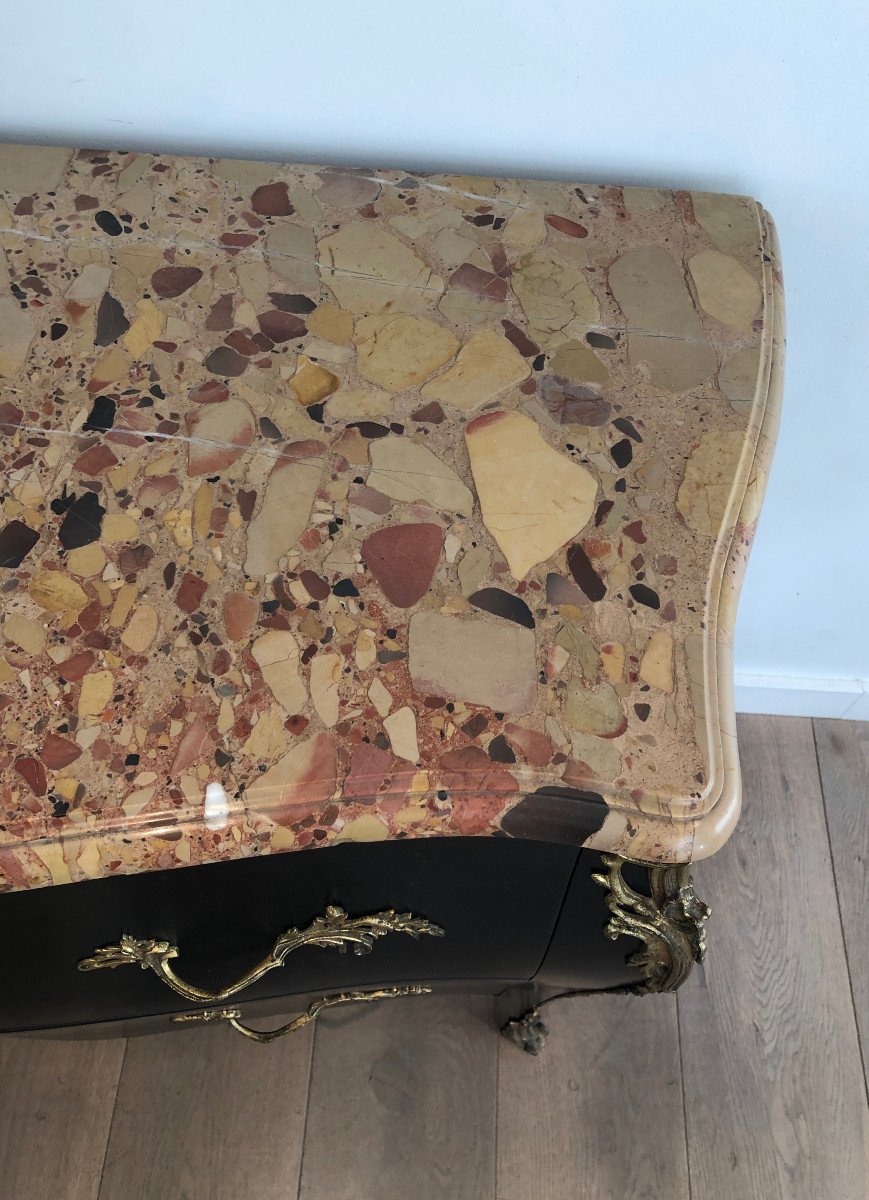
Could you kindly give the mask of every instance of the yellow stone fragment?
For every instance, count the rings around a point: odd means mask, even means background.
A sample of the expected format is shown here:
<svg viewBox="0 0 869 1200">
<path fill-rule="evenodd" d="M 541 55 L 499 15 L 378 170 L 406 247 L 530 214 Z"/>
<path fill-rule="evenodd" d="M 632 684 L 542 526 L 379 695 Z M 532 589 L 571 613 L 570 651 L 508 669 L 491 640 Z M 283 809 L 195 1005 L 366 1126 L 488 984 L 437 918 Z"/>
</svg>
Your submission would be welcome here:
<svg viewBox="0 0 869 1200">
<path fill-rule="evenodd" d="M 640 677 L 651 686 L 668 693 L 673 691 L 674 684 L 673 673 L 673 638 L 666 630 L 655 630 L 649 638 L 643 654 L 639 670 Z"/>
<path fill-rule="evenodd" d="M 367 842 L 382 841 L 388 837 L 388 827 L 379 819 L 371 814 L 363 814 L 345 825 L 336 840 L 341 841 Z"/>
<path fill-rule="evenodd" d="M 163 329 L 164 321 L 163 315 L 152 299 L 143 299 L 138 302 L 136 306 L 137 315 L 123 339 L 123 345 L 134 359 L 140 358 L 155 340 L 159 339 Z"/>
<path fill-rule="evenodd" d="M 153 640 L 159 627 L 159 617 L 154 607 L 149 604 L 142 604 L 135 611 L 129 623 L 121 636 L 121 641 L 131 650 L 135 653 L 143 653 Z"/>
<path fill-rule="evenodd" d="M 202 540 L 206 539 L 209 533 L 213 501 L 213 487 L 208 483 L 203 481 L 197 490 L 194 500 L 192 519 L 192 525 L 197 537 Z"/>
<path fill-rule="evenodd" d="M 121 628 L 125 623 L 132 609 L 137 593 L 136 584 L 126 583 L 119 589 L 109 620 L 109 625 L 113 628 Z"/>
<path fill-rule="evenodd" d="M 137 522 L 131 517 L 126 514 L 107 514 L 103 520 L 101 532 L 101 541 L 108 543 L 123 541 L 130 541 L 136 539 L 139 531 Z"/>
<path fill-rule="evenodd" d="M 17 613 L 11 613 L 6 619 L 3 626 L 4 637 L 29 655 L 35 656 L 41 653 L 45 644 L 47 630 L 41 623 Z M 7 668 L 11 673 L 10 678 L 16 678 L 15 673 L 11 672 L 11 668 Z"/>
<path fill-rule="evenodd" d="M 68 568 L 72 574 L 85 578 L 92 578 L 98 575 L 104 570 L 107 561 L 106 556 L 100 545 L 95 542 L 87 546 L 77 548 L 69 552 L 67 560 Z"/>
<path fill-rule="evenodd" d="M 82 685 L 78 705 L 78 716 L 99 716 L 110 701 L 114 690 L 114 678 L 111 672 L 106 670 L 86 674 L 82 680 Z"/>
<path fill-rule="evenodd" d="M 339 378 L 323 367 L 304 356 L 300 356 L 298 369 L 289 381 L 289 385 L 299 403 L 306 407 L 321 402 L 338 389 L 340 382 Z"/>
<path fill-rule="evenodd" d="M 310 332 L 330 342 L 341 345 L 349 343 L 352 337 L 353 329 L 353 317 L 350 312 L 330 303 L 326 303 L 319 306 L 305 318 L 305 322 Z"/>
<path fill-rule="evenodd" d="M 31 598 L 42 608 L 48 611 L 65 611 L 78 612 L 87 605 L 87 596 L 82 587 L 62 571 L 38 570 L 32 575 L 28 588 Z"/>
</svg>

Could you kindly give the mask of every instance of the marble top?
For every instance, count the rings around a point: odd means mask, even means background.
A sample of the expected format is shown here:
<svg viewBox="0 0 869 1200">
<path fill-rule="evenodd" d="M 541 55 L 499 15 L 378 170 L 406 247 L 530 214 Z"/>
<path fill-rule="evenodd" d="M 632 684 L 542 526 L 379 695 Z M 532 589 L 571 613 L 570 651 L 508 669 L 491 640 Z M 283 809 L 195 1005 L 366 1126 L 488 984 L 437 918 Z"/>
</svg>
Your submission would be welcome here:
<svg viewBox="0 0 869 1200">
<path fill-rule="evenodd" d="M 0 891 L 352 841 L 443 835 L 505 835 L 571 842 L 653 861 L 687 861 L 716 851 L 734 825 L 741 802 L 732 695 L 731 639 L 738 591 L 762 496 L 780 405 L 783 311 L 775 232 L 762 207 L 741 196 L 8 145 L 0 148 L 0 404 L 3 485 L 0 539 Z"/>
</svg>

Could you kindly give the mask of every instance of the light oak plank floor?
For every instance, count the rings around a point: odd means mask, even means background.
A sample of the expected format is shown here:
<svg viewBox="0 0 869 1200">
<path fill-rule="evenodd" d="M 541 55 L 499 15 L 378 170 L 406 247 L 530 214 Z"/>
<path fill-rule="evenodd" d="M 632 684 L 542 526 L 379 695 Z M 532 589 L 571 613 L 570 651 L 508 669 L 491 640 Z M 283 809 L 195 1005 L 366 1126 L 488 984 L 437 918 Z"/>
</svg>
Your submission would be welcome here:
<svg viewBox="0 0 869 1200">
<path fill-rule="evenodd" d="M 729 846 L 695 870 L 697 892 L 713 906 L 709 958 L 676 997 L 573 999 L 545 1009 L 552 1036 L 540 1058 L 530 1058 L 496 1036 L 493 1002 L 483 998 L 423 997 L 325 1014 L 315 1029 L 261 1048 L 220 1027 L 111 1042 L 66 1042 L 0 1038 L 0 1198 L 7 1200 L 389 1200 L 395 1195 L 420 1200 L 625 1200 L 869 1200 L 869 1108 L 864 1075 L 869 1027 L 866 914 L 869 897 L 869 724 L 751 717 L 739 721 L 747 806 Z"/>
</svg>

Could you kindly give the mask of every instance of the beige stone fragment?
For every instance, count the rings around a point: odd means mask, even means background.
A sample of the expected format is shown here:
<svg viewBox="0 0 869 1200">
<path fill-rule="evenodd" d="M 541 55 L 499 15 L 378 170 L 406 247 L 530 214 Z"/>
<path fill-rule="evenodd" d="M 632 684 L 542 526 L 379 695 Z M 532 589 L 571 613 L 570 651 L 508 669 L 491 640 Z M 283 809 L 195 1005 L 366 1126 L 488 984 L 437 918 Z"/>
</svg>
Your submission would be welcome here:
<svg viewBox="0 0 869 1200">
<path fill-rule="evenodd" d="M 627 723 L 618 695 L 610 683 L 602 683 L 595 690 L 590 690 L 574 677 L 568 682 L 564 710 L 565 720 L 574 730 L 604 738 L 616 737 L 625 732 Z"/>
<path fill-rule="evenodd" d="M 319 287 L 319 276 L 316 263 L 316 245 L 313 230 L 305 226 L 286 221 L 279 221 L 269 232 L 266 239 L 266 253 L 269 266 L 273 272 L 300 292 L 315 293 Z"/>
<path fill-rule="evenodd" d="M 92 578 L 100 574 L 105 568 L 107 561 L 105 553 L 100 545 L 95 543 L 85 546 L 76 548 L 69 552 L 67 559 L 68 568 L 71 574 L 84 578 Z"/>
<path fill-rule="evenodd" d="M 113 346 L 97 362 L 91 374 L 91 384 L 95 387 L 101 388 L 126 377 L 129 373 L 130 363 L 124 351 L 118 346 Z"/>
<path fill-rule="evenodd" d="M 571 734 L 571 755 L 574 760 L 586 764 L 591 771 L 594 779 L 609 782 L 616 780 L 622 769 L 622 754 L 613 741 L 592 735 L 575 732 Z"/>
<path fill-rule="evenodd" d="M 548 369 L 551 373 L 563 377 L 575 383 L 596 384 L 606 388 L 610 382 L 610 373 L 605 365 L 588 345 L 572 340 L 561 345 L 549 360 Z"/>
<path fill-rule="evenodd" d="M 125 630 L 121 635 L 121 641 L 131 650 L 135 653 L 140 654 L 146 650 L 153 640 L 159 628 L 159 617 L 155 608 L 151 604 L 143 603 L 134 612 Z"/>
<path fill-rule="evenodd" d="M 469 547 L 460 560 L 457 569 L 460 584 L 463 594 L 467 596 L 476 591 L 480 584 L 487 575 L 492 561 L 492 554 L 484 545 L 479 544 Z"/>
<path fill-rule="evenodd" d="M 702 340 L 702 327 L 681 269 L 667 250 L 660 246 L 644 246 L 625 251 L 610 267 L 608 276 L 611 289 L 629 324 L 628 346 L 630 363 L 645 365 L 652 383 L 663 390 L 679 392 L 698 385 L 715 370 L 717 359 L 714 349 Z"/>
<path fill-rule="evenodd" d="M 289 381 L 289 385 L 299 403 L 306 407 L 321 402 L 337 390 L 340 381 L 332 372 L 312 361 L 302 354 L 299 358 L 296 372 Z"/>
<path fill-rule="evenodd" d="M 554 640 L 555 644 L 565 649 L 579 668 L 582 676 L 588 683 L 594 683 L 597 678 L 600 659 L 598 652 L 593 642 L 585 632 L 574 624 L 566 623 L 557 630 Z"/>
<path fill-rule="evenodd" d="M 83 678 L 78 704 L 78 713 L 79 717 L 100 715 L 109 703 L 114 692 L 114 677 L 111 671 L 103 670 L 86 674 Z"/>
<path fill-rule="evenodd" d="M 512 287 L 528 320 L 528 333 L 545 349 L 550 349 L 568 337 L 582 334 L 587 326 L 596 324 L 600 317 L 599 305 L 584 275 L 574 266 L 539 249 L 525 256 L 511 278 Z"/>
<path fill-rule="evenodd" d="M 742 415 L 748 415 L 755 402 L 759 380 L 761 356 L 759 347 L 745 347 L 728 359 L 721 368 L 718 378 L 719 386 L 730 402 L 733 409 Z"/>
<path fill-rule="evenodd" d="M 43 609 L 54 612 L 78 612 L 87 605 L 88 599 L 82 587 L 62 571 L 40 569 L 34 572 L 28 586 L 28 591 L 32 599 Z"/>
<path fill-rule="evenodd" d="M 63 147 L 8 144 L 0 146 L 0 190 L 15 196 L 24 196 L 53 191 L 59 183 L 73 151 Z"/>
<path fill-rule="evenodd" d="M 470 421 L 464 432 L 484 523 L 503 552 L 514 578 L 522 579 L 534 565 L 549 559 L 558 549 L 582 530 L 592 515 L 598 483 L 588 470 L 552 448 L 543 438 L 535 421 L 516 411 L 498 410 Z"/>
<path fill-rule="evenodd" d="M 377 388 L 342 388 L 329 397 L 328 408 L 329 417 L 334 420 L 355 420 L 375 418 L 392 414 L 394 406 L 393 397 L 390 393 Z"/>
<path fill-rule="evenodd" d="M 417 738 L 416 717 L 414 711 L 408 706 L 404 706 L 384 719 L 384 728 L 388 736 L 393 753 L 399 757 L 415 763 L 419 760 L 419 750 Z"/>
<path fill-rule="evenodd" d="M 270 705 L 258 718 L 242 747 L 242 751 L 247 758 L 254 762 L 274 762 L 286 751 L 288 738 L 284 725 L 284 713 L 275 705 Z"/>
<path fill-rule="evenodd" d="M 673 668 L 673 638 L 666 630 L 654 630 L 650 636 L 646 644 L 640 664 L 639 673 L 644 682 L 667 693 L 671 693 L 674 687 Z"/>
<path fill-rule="evenodd" d="M 759 243 L 760 232 L 755 202 L 746 197 L 713 193 L 691 192 L 691 198 L 695 218 L 721 252 L 730 253 L 736 248 Z"/>
<path fill-rule="evenodd" d="M 427 448 L 407 438 L 391 434 L 371 442 L 370 453 L 372 468 L 368 478 L 368 486 L 393 499 L 406 502 L 425 501 L 438 508 L 468 516 L 473 511 L 473 496 L 454 470 Z"/>
<path fill-rule="evenodd" d="M 213 505 L 213 486 L 204 480 L 199 486 L 195 494 L 192 515 L 192 525 L 197 537 L 201 540 L 205 540 L 208 536 L 210 529 L 210 523 Z"/>
<path fill-rule="evenodd" d="M 83 268 L 66 292 L 66 299 L 85 307 L 95 304 L 109 287 L 112 275 L 112 271 L 110 266 L 97 263 L 88 263 Z"/>
<path fill-rule="evenodd" d="M 459 352 L 454 364 L 441 375 L 427 383 L 421 390 L 423 398 L 439 400 L 463 411 L 468 411 L 492 400 L 531 375 L 527 361 L 506 338 L 492 330 L 480 329 L 472 335 Z"/>
<path fill-rule="evenodd" d="M 409 664 L 412 683 L 417 692 L 483 705 L 514 715 L 521 715 L 533 710 L 537 691 L 536 643 L 533 631 L 511 623 L 465 618 L 428 611 L 417 611 L 412 615 L 409 626 Z"/>
<path fill-rule="evenodd" d="M 330 728 L 337 723 L 339 715 L 339 688 L 344 660 L 339 653 L 316 653 L 310 664 L 310 685 L 312 702 L 317 713 L 325 725 Z"/>
<path fill-rule="evenodd" d="M 277 571 L 280 558 L 295 545 L 308 522 L 314 498 L 322 476 L 324 461 L 322 457 L 311 456 L 292 460 L 279 460 L 270 472 L 260 510 L 252 519 L 248 527 L 247 556 L 244 569 L 248 575 L 256 577 Z"/>
<path fill-rule="evenodd" d="M 136 306 L 136 317 L 123 338 L 123 345 L 133 359 L 139 359 L 161 335 L 164 324 L 164 316 L 152 299 L 141 299 Z"/>
<path fill-rule="evenodd" d="M 390 312 L 416 312 L 435 303 L 443 291 L 443 282 L 412 249 L 393 235 L 367 221 L 350 221 L 335 233 L 321 239 L 318 246 L 320 269 L 323 281 L 331 290 L 341 306 L 359 314 Z"/>
<path fill-rule="evenodd" d="M 670 199 L 670 193 L 657 189 L 632 187 L 624 189 L 624 200 L 627 210 L 631 213 L 638 213 L 657 210 L 663 207 Z"/>
<path fill-rule="evenodd" d="M 40 622 L 13 612 L 6 617 L 3 626 L 3 633 L 6 640 L 17 646 L 27 654 L 33 657 L 41 654 L 45 644 L 47 633 L 46 629 Z"/>
<path fill-rule="evenodd" d="M 358 670 L 363 671 L 374 665 L 376 658 L 376 640 L 371 630 L 362 629 L 357 637 L 355 649 L 355 662 Z"/>
<path fill-rule="evenodd" d="M 393 315 L 364 317 L 357 322 L 354 339 L 357 350 L 357 368 L 363 377 L 391 391 L 397 391 L 421 384 L 450 360 L 459 348 L 459 342 L 448 328 L 426 318 L 397 314 Z"/>
<path fill-rule="evenodd" d="M 307 700 L 307 689 L 299 671 L 300 660 L 298 644 L 290 631 L 270 630 L 255 640 L 251 648 L 252 656 L 259 666 L 264 679 L 278 702 L 288 715 L 295 715 L 303 709 Z"/>
<path fill-rule="evenodd" d="M 393 701 L 392 696 L 383 684 L 379 677 L 375 677 L 372 681 L 367 694 L 369 699 L 381 717 L 384 718 L 388 715 L 391 709 Z"/>
<path fill-rule="evenodd" d="M 688 264 L 697 292 L 699 302 L 704 311 L 737 332 L 749 332 L 760 307 L 761 295 L 760 286 L 751 274 L 734 258 L 714 250 L 703 250 L 691 257 Z"/>
<path fill-rule="evenodd" d="M 312 312 L 305 317 L 305 322 L 309 332 L 330 342 L 340 345 L 344 345 L 350 342 L 353 334 L 353 314 L 331 303 L 325 303 L 320 305 Z"/>
<path fill-rule="evenodd" d="M 718 534 L 732 493 L 739 460 L 745 445 L 744 433 L 710 431 L 704 434 L 687 462 L 684 477 L 677 494 L 676 507 L 690 528 L 698 532 L 713 536 Z"/>
<path fill-rule="evenodd" d="M 529 253 L 540 245 L 546 238 L 546 228 L 543 211 L 533 206 L 523 206 L 516 209 L 508 219 L 503 229 L 503 237 L 504 245 L 515 254 L 521 255 Z"/>
<path fill-rule="evenodd" d="M 15 377 L 24 365 L 36 331 L 36 326 L 30 312 L 22 309 L 17 300 L 9 296 L 0 296 L 0 377 L 11 378 Z"/>
</svg>

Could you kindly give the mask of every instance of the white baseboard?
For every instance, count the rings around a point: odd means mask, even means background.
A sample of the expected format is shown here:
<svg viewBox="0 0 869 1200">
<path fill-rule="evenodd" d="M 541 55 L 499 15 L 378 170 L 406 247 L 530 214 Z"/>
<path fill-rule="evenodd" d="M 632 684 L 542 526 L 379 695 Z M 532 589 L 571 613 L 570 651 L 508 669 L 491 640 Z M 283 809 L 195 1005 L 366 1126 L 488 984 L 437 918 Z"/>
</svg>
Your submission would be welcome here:
<svg viewBox="0 0 869 1200">
<path fill-rule="evenodd" d="M 777 715 L 840 718 L 869 721 L 869 680 L 765 675 L 737 672 L 735 676 L 736 712 Z"/>
</svg>

